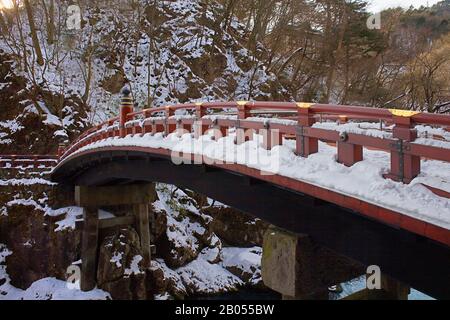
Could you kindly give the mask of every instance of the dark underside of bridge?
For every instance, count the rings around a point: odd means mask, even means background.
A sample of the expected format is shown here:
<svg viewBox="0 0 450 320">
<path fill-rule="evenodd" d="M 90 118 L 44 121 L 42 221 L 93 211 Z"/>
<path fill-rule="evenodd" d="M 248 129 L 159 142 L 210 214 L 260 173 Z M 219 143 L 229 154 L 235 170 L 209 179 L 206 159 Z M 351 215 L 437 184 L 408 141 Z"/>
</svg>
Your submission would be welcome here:
<svg viewBox="0 0 450 320">
<path fill-rule="evenodd" d="M 446 246 L 404 230 L 395 228 L 370 219 L 350 210 L 268 183 L 214 167 L 202 165 L 174 165 L 170 159 L 141 152 L 108 151 L 81 156 L 58 167 L 53 176 L 53 180 L 62 184 L 95 186 L 124 184 L 148 181 L 166 183 L 188 188 L 267 221 L 275 225 L 293 232 L 307 234 L 317 242 L 366 265 L 378 265 L 384 273 L 438 299 L 450 299 L 450 249 Z"/>
</svg>

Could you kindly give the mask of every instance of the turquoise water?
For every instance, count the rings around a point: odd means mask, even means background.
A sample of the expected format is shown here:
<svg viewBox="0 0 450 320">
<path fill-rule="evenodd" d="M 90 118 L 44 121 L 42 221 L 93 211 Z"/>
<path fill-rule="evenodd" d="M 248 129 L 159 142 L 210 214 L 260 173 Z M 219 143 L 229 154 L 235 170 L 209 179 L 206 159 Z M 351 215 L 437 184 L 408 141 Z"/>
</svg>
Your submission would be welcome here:
<svg viewBox="0 0 450 320">
<path fill-rule="evenodd" d="M 231 292 L 214 295 L 189 297 L 188 300 L 281 300 L 282 296 L 278 293 L 269 289 L 265 290 L 250 288 L 244 288 L 236 292 Z M 353 293 L 365 289 L 365 275 L 342 284 L 341 283 L 343 291 L 339 294 L 335 293 L 330 293 L 330 300 L 336 300 L 341 299 Z M 410 300 L 434 300 L 433 298 L 421 292 L 411 288 L 411 292 L 408 298 Z"/>
</svg>

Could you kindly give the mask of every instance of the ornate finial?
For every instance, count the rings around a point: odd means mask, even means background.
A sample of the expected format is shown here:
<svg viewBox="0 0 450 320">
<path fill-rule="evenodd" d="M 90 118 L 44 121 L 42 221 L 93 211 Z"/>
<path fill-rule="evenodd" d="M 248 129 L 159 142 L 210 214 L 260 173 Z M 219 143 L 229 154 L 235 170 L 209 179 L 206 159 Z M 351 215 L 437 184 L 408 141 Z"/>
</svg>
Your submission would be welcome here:
<svg viewBox="0 0 450 320">
<path fill-rule="evenodd" d="M 130 89 L 128 87 L 124 87 L 122 90 L 122 95 L 126 97 L 130 95 L 131 93 Z"/>
</svg>

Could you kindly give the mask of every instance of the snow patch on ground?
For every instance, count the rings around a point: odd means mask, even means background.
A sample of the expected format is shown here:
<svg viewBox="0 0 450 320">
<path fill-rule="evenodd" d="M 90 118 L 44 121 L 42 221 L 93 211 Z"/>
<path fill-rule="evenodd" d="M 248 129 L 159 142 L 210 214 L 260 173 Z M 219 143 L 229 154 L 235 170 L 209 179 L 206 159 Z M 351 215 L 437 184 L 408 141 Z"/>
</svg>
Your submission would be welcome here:
<svg viewBox="0 0 450 320">
<path fill-rule="evenodd" d="M 27 186 L 39 184 L 42 185 L 56 185 L 56 183 L 54 183 L 45 179 L 39 178 L 34 178 L 30 179 L 18 179 L 0 180 L 0 186 Z"/>
<path fill-rule="evenodd" d="M 33 283 L 28 289 L 24 290 L 19 289 L 11 285 L 9 276 L 6 269 L 5 262 L 5 258 L 13 253 L 7 249 L 5 245 L 0 244 L 0 282 L 3 278 L 4 282 L 0 287 L 0 300 L 102 300 L 111 299 L 110 294 L 98 288 L 88 292 L 83 292 L 78 289 L 69 289 L 67 283 L 67 282 L 53 278 L 47 278 L 41 279 Z"/>
<path fill-rule="evenodd" d="M 236 267 L 244 272 L 244 273 L 252 275 L 250 282 L 252 284 L 257 284 L 262 281 L 261 271 L 260 266 L 261 268 L 262 249 L 261 247 L 243 248 L 226 247 L 222 249 L 223 260 L 222 265 L 225 267 Z"/>
<path fill-rule="evenodd" d="M 197 259 L 182 267 L 177 269 L 176 271 L 185 285 L 185 286 L 195 288 L 195 293 L 204 294 L 208 294 L 226 291 L 233 291 L 244 284 L 243 281 L 228 271 L 219 264 L 212 264 L 205 259 L 201 254 Z"/>
</svg>

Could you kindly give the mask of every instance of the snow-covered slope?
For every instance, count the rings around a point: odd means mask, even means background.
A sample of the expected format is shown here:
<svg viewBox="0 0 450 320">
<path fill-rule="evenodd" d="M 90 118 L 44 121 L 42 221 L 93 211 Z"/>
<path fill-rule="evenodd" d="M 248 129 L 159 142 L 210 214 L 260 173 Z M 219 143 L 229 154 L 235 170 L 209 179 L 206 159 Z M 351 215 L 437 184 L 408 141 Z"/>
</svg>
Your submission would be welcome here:
<svg viewBox="0 0 450 320">
<path fill-rule="evenodd" d="M 13 110 L 5 114 L 0 114 L 0 146 L 7 145 L 12 149 L 17 148 L 13 142 L 30 134 L 31 127 L 22 118 L 28 114 L 36 114 L 32 122 L 42 122 L 40 137 L 30 137 L 27 141 L 29 147 L 39 143 L 35 140 L 54 139 L 52 146 L 56 150 L 57 141 L 71 139 L 88 124 L 104 120 L 117 114 L 121 88 L 128 83 L 139 108 L 149 105 L 156 106 L 192 101 L 256 99 L 261 100 L 287 100 L 291 98 L 289 94 L 279 83 L 275 75 L 268 73 L 263 64 L 241 45 L 245 38 L 242 25 L 234 20 L 226 31 L 217 22 L 221 7 L 213 1 L 189 0 L 177 0 L 152 2 L 141 0 L 132 8 L 124 9 L 121 1 L 109 1 L 110 7 L 82 0 L 82 19 L 81 30 L 66 30 L 66 8 L 64 2 L 57 6 L 61 19 L 55 44 L 48 44 L 45 24 L 37 23 L 38 34 L 45 61 L 43 66 L 38 65 L 34 54 L 26 55 L 28 68 L 24 67 L 19 28 L 15 23 L 9 25 L 10 34 L 0 38 L 0 55 L 3 65 L 9 67 L 0 69 L 0 107 Z M 36 22 L 45 20 L 41 6 L 36 6 L 34 13 Z M 29 35 L 28 20 L 24 14 L 22 34 Z M 24 38 L 28 51 L 32 45 L 31 37 Z"/>
</svg>

